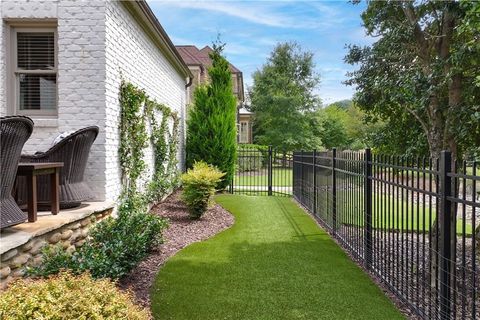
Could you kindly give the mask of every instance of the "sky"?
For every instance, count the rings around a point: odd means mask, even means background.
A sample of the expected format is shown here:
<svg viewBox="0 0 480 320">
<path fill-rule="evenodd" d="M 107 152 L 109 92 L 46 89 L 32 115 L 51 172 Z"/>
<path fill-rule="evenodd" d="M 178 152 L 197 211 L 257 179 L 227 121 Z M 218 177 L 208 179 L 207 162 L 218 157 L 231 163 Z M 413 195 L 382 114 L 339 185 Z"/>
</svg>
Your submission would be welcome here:
<svg viewBox="0 0 480 320">
<path fill-rule="evenodd" d="M 227 59 L 243 72 L 245 87 L 252 86 L 252 74 L 264 65 L 277 42 L 297 41 L 303 49 L 313 52 L 317 71 L 320 75 L 321 83 L 316 92 L 326 105 L 338 100 L 351 99 L 355 89 L 341 83 L 346 79 L 346 73 L 354 68 L 342 61 L 347 52 L 346 44 L 364 45 L 372 43 L 372 39 L 367 37 L 362 26 L 360 15 L 365 8 L 365 4 L 354 5 L 346 1 L 294 1 L 290 0 L 276 1 L 183 1 L 147 0 L 153 11 L 175 45 L 195 45 L 200 49 L 216 40 L 218 35 L 226 45 L 224 53 Z"/>
</svg>

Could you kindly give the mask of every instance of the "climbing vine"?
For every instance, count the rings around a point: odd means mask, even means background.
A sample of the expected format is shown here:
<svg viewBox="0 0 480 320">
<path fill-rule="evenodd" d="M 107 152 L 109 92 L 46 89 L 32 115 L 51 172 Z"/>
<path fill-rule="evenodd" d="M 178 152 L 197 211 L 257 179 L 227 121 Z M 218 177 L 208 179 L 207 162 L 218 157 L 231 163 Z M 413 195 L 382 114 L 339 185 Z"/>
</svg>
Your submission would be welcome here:
<svg viewBox="0 0 480 320">
<path fill-rule="evenodd" d="M 121 119 L 120 124 L 120 142 L 119 151 L 122 180 L 124 188 L 122 194 L 127 198 L 136 195 L 138 191 L 139 178 L 145 171 L 147 167 L 145 160 L 145 149 L 150 145 L 152 146 L 154 162 L 152 180 L 146 184 L 144 199 L 149 202 L 159 201 L 169 190 L 177 186 L 178 182 L 177 163 L 179 120 L 177 113 L 172 111 L 169 107 L 151 100 L 145 92 L 130 83 L 123 81 L 120 90 Z"/>
</svg>

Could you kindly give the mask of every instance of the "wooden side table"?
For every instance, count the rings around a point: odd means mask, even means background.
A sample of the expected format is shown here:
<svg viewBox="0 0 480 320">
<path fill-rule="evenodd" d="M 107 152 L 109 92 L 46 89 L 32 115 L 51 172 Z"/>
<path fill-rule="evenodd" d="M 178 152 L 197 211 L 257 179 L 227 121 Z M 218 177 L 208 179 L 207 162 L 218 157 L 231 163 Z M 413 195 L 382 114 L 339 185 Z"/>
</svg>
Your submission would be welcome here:
<svg viewBox="0 0 480 320">
<path fill-rule="evenodd" d="M 42 175 L 50 175 L 51 183 L 51 211 L 54 215 L 58 214 L 60 210 L 59 200 L 59 170 L 64 166 L 63 162 L 50 162 L 48 163 L 19 163 L 18 165 L 17 176 L 25 176 L 27 180 L 27 196 L 28 218 L 28 222 L 35 222 L 37 219 L 37 176 Z"/>
</svg>

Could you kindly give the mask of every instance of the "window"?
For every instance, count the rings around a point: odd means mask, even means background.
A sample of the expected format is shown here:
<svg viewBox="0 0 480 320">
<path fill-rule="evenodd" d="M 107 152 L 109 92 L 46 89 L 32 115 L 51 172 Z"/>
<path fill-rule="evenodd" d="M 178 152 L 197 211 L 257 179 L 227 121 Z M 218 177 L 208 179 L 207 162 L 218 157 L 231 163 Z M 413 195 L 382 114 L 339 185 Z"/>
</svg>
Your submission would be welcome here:
<svg viewBox="0 0 480 320">
<path fill-rule="evenodd" d="M 13 28 L 12 41 L 13 39 L 12 52 L 12 58 L 13 81 L 14 85 L 12 102 L 15 106 L 16 114 L 31 115 L 57 115 L 57 74 L 56 43 L 56 31 L 52 28 Z"/>
<path fill-rule="evenodd" d="M 239 142 L 242 143 L 248 143 L 248 134 L 249 136 L 248 129 L 248 122 L 244 121 L 243 121 L 241 122 L 240 123 L 240 135 Z"/>
</svg>

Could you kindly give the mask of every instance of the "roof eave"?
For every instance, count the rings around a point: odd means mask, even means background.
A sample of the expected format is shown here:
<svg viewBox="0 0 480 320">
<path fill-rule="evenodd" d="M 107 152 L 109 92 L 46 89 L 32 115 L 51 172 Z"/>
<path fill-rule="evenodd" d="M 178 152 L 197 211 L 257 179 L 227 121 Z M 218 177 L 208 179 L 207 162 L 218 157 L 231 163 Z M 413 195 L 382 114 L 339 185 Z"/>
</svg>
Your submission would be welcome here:
<svg viewBox="0 0 480 320">
<path fill-rule="evenodd" d="M 152 38 L 156 45 L 173 65 L 181 75 L 192 78 L 193 75 L 173 44 L 169 37 L 161 25 L 151 9 L 145 0 L 134 0 L 136 1 L 120 0 L 137 21 Z"/>
</svg>

